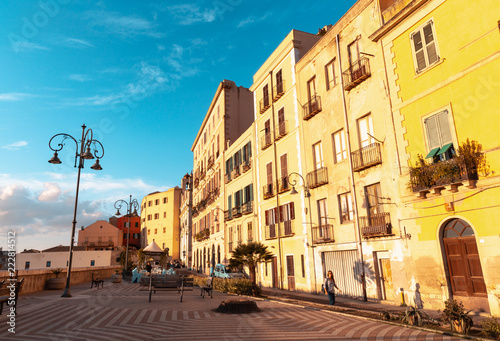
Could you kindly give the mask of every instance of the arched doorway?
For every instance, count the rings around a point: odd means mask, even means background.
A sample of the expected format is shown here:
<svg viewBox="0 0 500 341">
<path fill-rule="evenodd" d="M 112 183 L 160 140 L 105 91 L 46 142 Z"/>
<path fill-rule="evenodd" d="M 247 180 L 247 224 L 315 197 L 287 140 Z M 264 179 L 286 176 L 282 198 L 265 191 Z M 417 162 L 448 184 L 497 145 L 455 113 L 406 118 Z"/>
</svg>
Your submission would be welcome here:
<svg viewBox="0 0 500 341">
<path fill-rule="evenodd" d="M 446 222 L 443 226 L 441 238 L 442 237 L 447 266 L 447 274 L 453 298 L 458 298 L 463 301 L 465 305 L 483 309 L 489 312 L 489 305 L 487 299 L 487 293 L 484 279 L 474 231 L 470 225 L 465 221 L 457 217 Z"/>
</svg>

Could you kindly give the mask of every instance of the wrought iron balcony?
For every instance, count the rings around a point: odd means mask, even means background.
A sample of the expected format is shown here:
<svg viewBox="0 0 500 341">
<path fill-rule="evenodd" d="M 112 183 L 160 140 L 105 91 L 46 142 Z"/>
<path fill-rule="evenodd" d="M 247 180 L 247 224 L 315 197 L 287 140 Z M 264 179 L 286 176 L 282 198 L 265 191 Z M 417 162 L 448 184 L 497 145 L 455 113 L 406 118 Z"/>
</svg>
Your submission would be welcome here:
<svg viewBox="0 0 500 341">
<path fill-rule="evenodd" d="M 352 156 L 353 168 L 354 171 L 360 171 L 365 169 L 382 163 L 381 149 L 379 143 L 373 143 L 369 145 L 357 150 L 352 152 Z"/>
<path fill-rule="evenodd" d="M 273 88 L 273 101 L 277 101 L 278 99 L 284 95 L 285 91 L 285 82 L 283 79 L 281 83 L 276 83 L 276 84 Z"/>
<path fill-rule="evenodd" d="M 312 240 L 313 244 L 326 243 L 330 243 L 335 241 L 334 238 L 334 234 L 333 225 L 329 224 L 325 225 L 312 227 Z"/>
<path fill-rule="evenodd" d="M 214 165 L 214 156 L 212 156 L 214 155 L 210 156 L 207 162 L 207 170 L 211 169 Z"/>
<path fill-rule="evenodd" d="M 276 194 L 274 192 L 274 188 L 273 184 L 268 184 L 263 186 L 263 191 L 264 199 L 267 199 L 272 197 Z"/>
<path fill-rule="evenodd" d="M 270 106 L 270 103 L 269 98 L 264 98 L 259 101 L 259 110 L 261 114 L 265 112 Z"/>
<path fill-rule="evenodd" d="M 288 180 L 288 176 L 287 176 L 280 178 L 278 181 L 278 193 L 282 193 L 287 191 L 291 189 Z"/>
<path fill-rule="evenodd" d="M 309 188 L 315 188 L 323 185 L 328 184 L 328 178 L 327 167 L 322 167 L 307 174 L 307 183 Z"/>
<path fill-rule="evenodd" d="M 261 136 L 261 148 L 262 150 L 266 149 L 271 146 L 272 142 L 272 139 L 271 132 L 268 132 Z"/>
<path fill-rule="evenodd" d="M 227 211 L 224 211 L 224 221 L 228 221 L 233 219 L 232 214 L 233 213 L 229 210 L 225 210 Z"/>
<path fill-rule="evenodd" d="M 285 136 L 288 132 L 288 122 L 286 121 L 282 121 L 284 122 L 280 122 L 276 127 L 275 136 L 276 140 L 278 140 Z"/>
<path fill-rule="evenodd" d="M 204 179 L 204 178 L 206 174 L 206 173 L 205 169 L 201 168 L 200 171 L 200 178 L 201 180 Z"/>
<path fill-rule="evenodd" d="M 368 58 L 362 56 L 358 61 L 354 62 L 347 70 L 343 72 L 344 89 L 347 91 L 355 87 L 365 80 L 371 76 L 370 66 Z"/>
<path fill-rule="evenodd" d="M 196 178 L 194 182 L 194 186 L 196 189 L 199 185 L 200 179 L 198 178 Z"/>
<path fill-rule="evenodd" d="M 195 240 L 198 242 L 208 239 L 210 235 L 210 230 L 207 228 L 200 231 L 200 232 L 195 235 Z"/>
<path fill-rule="evenodd" d="M 367 216 L 360 216 L 360 225 L 363 237 L 367 238 L 391 235 L 392 233 L 392 228 L 390 218 L 390 213 L 386 212 L 387 213 L 382 213 L 374 214 Z"/>
<path fill-rule="evenodd" d="M 240 169 L 239 164 L 238 166 L 234 166 L 236 167 L 232 170 L 231 175 L 232 179 L 234 179 L 240 176 Z"/>
<path fill-rule="evenodd" d="M 227 173 L 227 175 L 226 173 L 224 177 L 225 183 L 226 184 L 227 184 L 232 180 L 231 173 Z"/>
<path fill-rule="evenodd" d="M 303 114 L 303 118 L 304 120 L 308 120 L 318 113 L 322 110 L 321 104 L 321 100 L 320 96 L 316 95 L 313 95 L 309 100 L 303 107 L 304 112 Z"/>
<path fill-rule="evenodd" d="M 270 224 L 272 225 L 267 225 L 265 228 L 265 239 L 273 239 L 277 237 L 276 225 L 274 224 Z"/>
<path fill-rule="evenodd" d="M 280 235 L 281 237 L 285 237 L 294 235 L 294 220 L 285 220 L 287 221 L 283 221 L 281 225 L 280 223 Z"/>
<path fill-rule="evenodd" d="M 244 161 L 241 165 L 242 171 L 242 173 L 244 173 L 250 169 L 251 167 L 251 161 L 252 161 L 250 157 L 249 159 Z"/>
<path fill-rule="evenodd" d="M 253 201 L 251 201 L 244 203 L 241 207 L 241 213 L 244 215 L 249 214 L 253 212 Z"/>
<path fill-rule="evenodd" d="M 232 208 L 232 214 L 233 218 L 236 218 L 241 216 L 242 215 L 242 211 L 241 206 L 237 206 Z"/>
</svg>

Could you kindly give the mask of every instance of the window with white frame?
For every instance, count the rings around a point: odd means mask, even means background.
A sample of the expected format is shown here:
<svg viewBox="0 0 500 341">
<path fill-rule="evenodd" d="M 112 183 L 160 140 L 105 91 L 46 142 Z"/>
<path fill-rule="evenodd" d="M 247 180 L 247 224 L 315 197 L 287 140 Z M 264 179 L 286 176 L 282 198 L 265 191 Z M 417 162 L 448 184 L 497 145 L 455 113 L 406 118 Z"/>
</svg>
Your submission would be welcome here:
<svg viewBox="0 0 500 341">
<path fill-rule="evenodd" d="M 416 74 L 421 72 L 430 66 L 436 63 L 440 60 L 436 39 L 434 24 L 432 20 L 431 20 L 412 33 L 411 34 L 411 43 L 415 66 Z"/>
<path fill-rule="evenodd" d="M 427 141 L 428 153 L 426 158 L 432 158 L 434 162 L 447 160 L 452 158 L 455 154 L 455 150 L 453 142 L 452 132 L 450 126 L 450 122 L 452 122 L 452 118 L 450 113 L 447 109 L 424 119 L 424 124 Z"/>
<path fill-rule="evenodd" d="M 352 201 L 352 197 L 350 192 L 339 195 L 340 220 L 341 223 L 345 223 L 348 222 L 353 221 L 354 215 L 354 213 Z"/>
<path fill-rule="evenodd" d="M 325 67 L 325 74 L 326 86 L 326 90 L 328 90 L 332 88 L 336 85 L 335 68 L 335 59 L 332 59 Z"/>
<path fill-rule="evenodd" d="M 319 226 L 324 226 L 328 225 L 327 212 L 327 205 L 326 198 L 325 198 L 317 201 L 318 213 Z M 320 230 L 320 235 L 322 231 L 323 230 Z"/>
<path fill-rule="evenodd" d="M 358 130 L 360 146 L 362 148 L 367 146 L 375 142 L 373 130 L 372 116 L 370 114 L 358 119 Z"/>
<path fill-rule="evenodd" d="M 347 151 L 346 147 L 345 134 L 343 129 L 333 134 L 333 140 L 335 155 L 334 162 L 336 163 L 340 162 L 345 159 L 347 159 Z"/>
<path fill-rule="evenodd" d="M 314 166 L 315 170 L 317 170 L 323 168 L 323 162 L 322 147 L 322 143 L 320 142 L 317 143 L 313 145 Z"/>
</svg>

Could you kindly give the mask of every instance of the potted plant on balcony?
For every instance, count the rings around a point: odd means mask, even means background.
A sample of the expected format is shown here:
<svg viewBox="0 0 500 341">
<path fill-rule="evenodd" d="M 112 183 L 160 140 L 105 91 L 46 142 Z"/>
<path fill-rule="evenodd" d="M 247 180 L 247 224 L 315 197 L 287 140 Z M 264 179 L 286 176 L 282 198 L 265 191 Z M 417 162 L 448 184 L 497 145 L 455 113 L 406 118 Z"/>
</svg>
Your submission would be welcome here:
<svg viewBox="0 0 500 341">
<path fill-rule="evenodd" d="M 476 141 L 468 139 L 460 145 L 458 149 L 459 158 L 461 159 L 465 166 L 469 183 L 469 187 L 474 187 L 478 179 L 478 174 L 485 176 L 489 175 L 490 171 L 490 166 L 486 159 L 486 155 L 482 151 L 482 145 Z"/>
<path fill-rule="evenodd" d="M 410 165 L 409 169 L 410 171 L 410 180 L 408 184 L 409 189 L 414 192 L 421 191 L 425 191 L 432 187 L 436 183 L 433 177 L 432 170 L 429 164 L 427 164 L 425 160 L 421 154 L 417 154 L 417 161 L 415 165 Z"/>
<path fill-rule="evenodd" d="M 52 269 L 51 272 L 57 276 L 54 278 L 49 278 L 46 283 L 46 286 L 48 290 L 61 290 L 64 288 L 65 284 L 65 278 L 63 277 L 59 278 L 58 276 L 62 273 L 63 269 L 59 268 L 55 268 L 57 269 Z"/>
</svg>

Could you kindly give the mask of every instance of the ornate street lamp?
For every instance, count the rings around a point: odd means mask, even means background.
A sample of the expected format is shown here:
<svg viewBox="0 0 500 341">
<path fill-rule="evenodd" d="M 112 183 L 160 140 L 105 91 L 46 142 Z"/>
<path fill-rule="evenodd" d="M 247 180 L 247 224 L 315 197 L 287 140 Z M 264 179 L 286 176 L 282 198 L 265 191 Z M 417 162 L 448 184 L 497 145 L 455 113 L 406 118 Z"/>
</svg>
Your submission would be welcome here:
<svg viewBox="0 0 500 341">
<path fill-rule="evenodd" d="M 125 262 L 125 268 L 123 273 L 123 277 L 125 277 L 125 272 L 129 271 L 128 270 L 128 253 L 129 249 L 130 231 L 130 219 L 131 215 L 137 216 L 138 215 L 137 210 L 139 207 L 139 205 L 136 199 L 132 199 L 132 195 L 130 195 L 129 200 L 129 202 L 125 202 L 127 201 L 121 199 L 116 201 L 114 205 L 115 208 L 117 209 L 116 216 L 120 216 L 121 215 L 119 210 L 124 204 L 127 210 L 128 221 L 127 226 L 128 230 L 127 235 L 126 253 Z M 133 208 L 133 213 L 132 211 Z"/>
<path fill-rule="evenodd" d="M 74 238 L 75 233 L 77 208 L 79 191 L 81 169 L 84 168 L 84 160 L 96 159 L 96 162 L 89 168 L 96 170 L 103 170 L 98 161 L 104 156 L 104 149 L 102 144 L 97 140 L 93 139 L 93 134 L 92 129 L 86 129 L 85 123 L 82 127 L 82 136 L 79 143 L 75 138 L 68 134 L 62 133 L 54 135 L 49 141 L 49 148 L 54 151 L 54 155 L 48 162 L 52 164 L 60 164 L 62 163 L 58 157 L 58 152 L 62 150 L 65 145 L 65 141 L 69 139 L 73 140 L 76 146 L 75 161 L 74 168 L 78 167 L 77 183 L 74 209 L 74 213 L 72 225 L 71 243 L 70 245 L 68 267 L 66 285 L 62 297 L 71 297 L 70 290 L 70 282 L 72 262 Z M 61 138 L 60 143 L 53 142 L 54 138 Z M 93 151 L 90 150 L 92 146 Z"/>
</svg>

